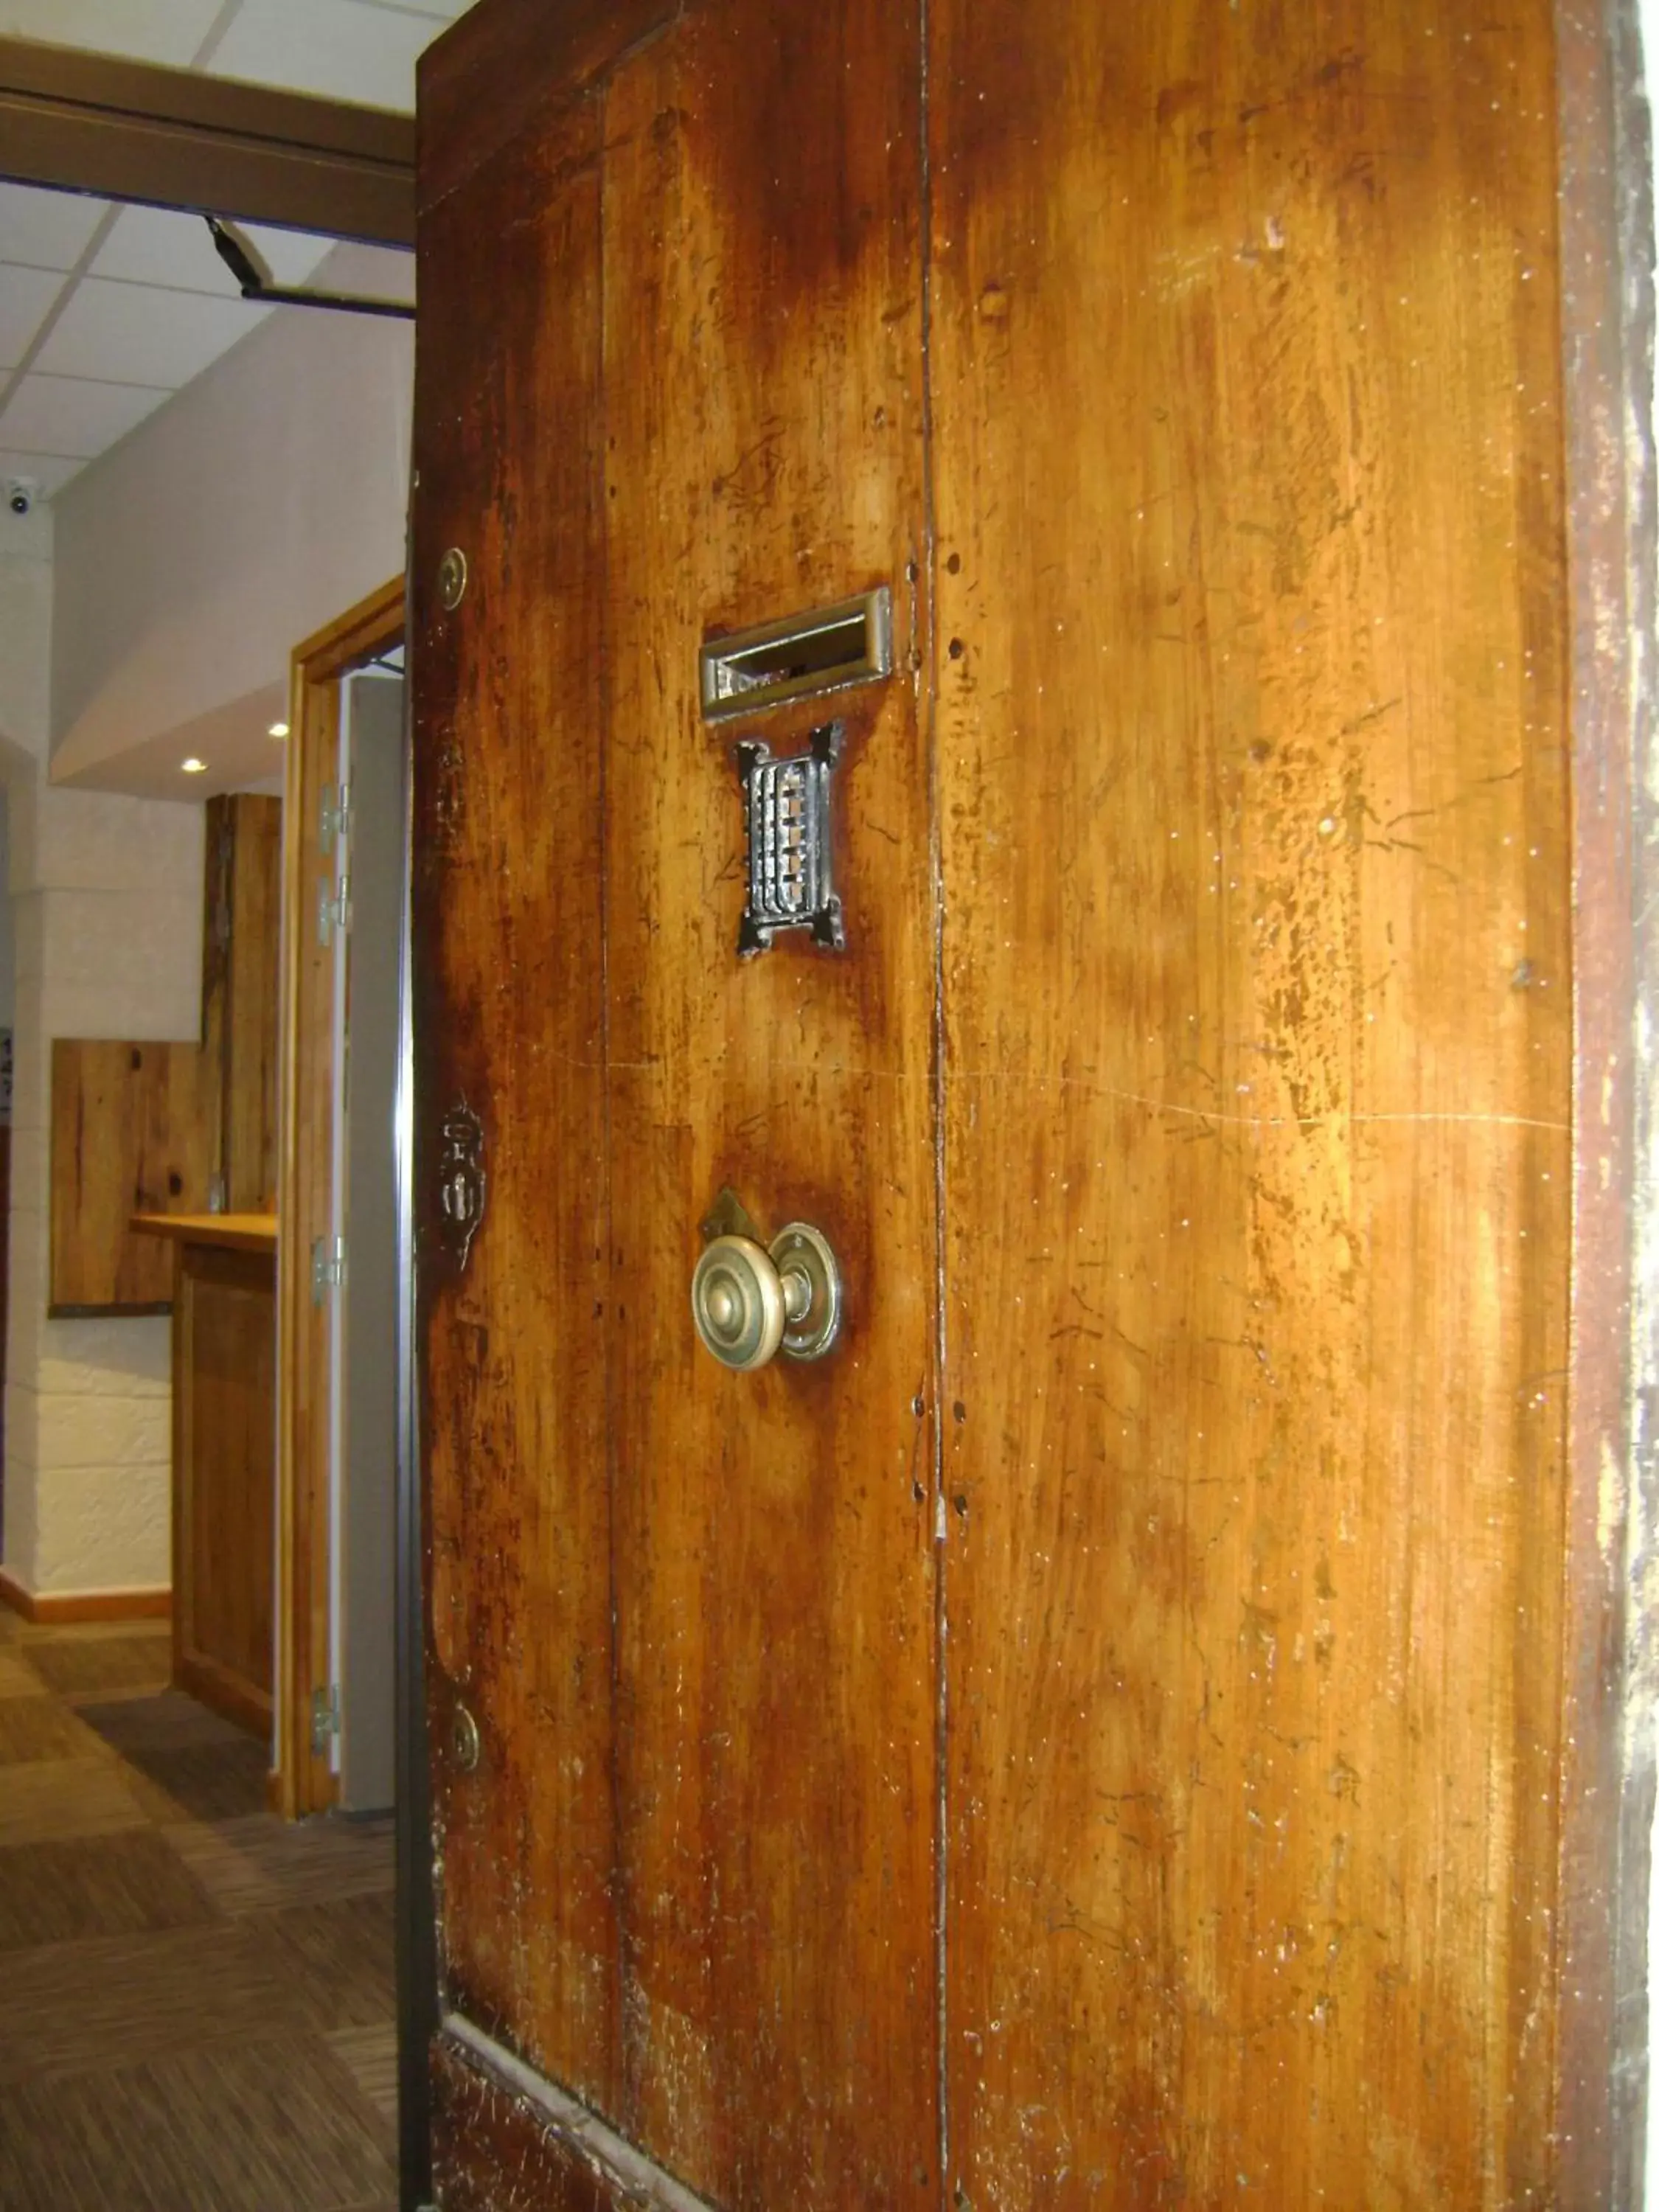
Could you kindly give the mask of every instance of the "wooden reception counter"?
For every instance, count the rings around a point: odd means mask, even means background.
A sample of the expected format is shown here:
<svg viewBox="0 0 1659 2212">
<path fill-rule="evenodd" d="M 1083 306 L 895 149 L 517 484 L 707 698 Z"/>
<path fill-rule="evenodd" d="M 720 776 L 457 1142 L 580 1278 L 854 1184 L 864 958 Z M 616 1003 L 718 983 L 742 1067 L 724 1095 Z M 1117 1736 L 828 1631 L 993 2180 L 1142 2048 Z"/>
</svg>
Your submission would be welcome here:
<svg viewBox="0 0 1659 2212">
<path fill-rule="evenodd" d="M 133 1229 L 175 1242 L 173 1316 L 173 1679 L 178 1686 L 233 1719 L 268 1737 L 271 1725 L 276 1430 L 276 1220 L 255 1214 L 138 1215 L 132 1217 Z"/>
</svg>

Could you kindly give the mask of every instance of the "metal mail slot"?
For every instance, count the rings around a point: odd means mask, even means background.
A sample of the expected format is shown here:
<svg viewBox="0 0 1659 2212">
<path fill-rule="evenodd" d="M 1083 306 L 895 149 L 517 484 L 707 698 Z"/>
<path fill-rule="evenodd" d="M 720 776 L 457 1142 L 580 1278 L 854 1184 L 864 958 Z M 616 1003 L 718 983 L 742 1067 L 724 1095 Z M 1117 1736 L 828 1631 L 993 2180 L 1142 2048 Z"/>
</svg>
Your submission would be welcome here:
<svg viewBox="0 0 1659 2212">
<path fill-rule="evenodd" d="M 891 669 L 891 607 L 890 589 L 885 585 L 866 594 L 826 608 L 705 641 L 700 653 L 701 699 L 704 717 L 715 720 L 751 713 L 791 699 L 825 693 L 886 677 Z"/>
</svg>

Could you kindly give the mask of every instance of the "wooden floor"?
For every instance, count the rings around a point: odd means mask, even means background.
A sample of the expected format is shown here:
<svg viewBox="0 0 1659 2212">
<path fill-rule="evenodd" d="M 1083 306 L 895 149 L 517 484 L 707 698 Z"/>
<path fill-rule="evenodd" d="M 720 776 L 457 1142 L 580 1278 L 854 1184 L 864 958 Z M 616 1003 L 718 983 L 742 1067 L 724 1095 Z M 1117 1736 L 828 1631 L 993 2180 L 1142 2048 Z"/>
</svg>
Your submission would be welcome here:
<svg viewBox="0 0 1659 2212">
<path fill-rule="evenodd" d="M 287 1828 L 264 1812 L 263 1747 L 167 1686 L 169 1644 L 166 1628 L 40 1629 L 0 1608 L 0 2206 L 52 2212 L 393 2212 L 396 2103 L 391 1823 L 327 1820 Z"/>
</svg>

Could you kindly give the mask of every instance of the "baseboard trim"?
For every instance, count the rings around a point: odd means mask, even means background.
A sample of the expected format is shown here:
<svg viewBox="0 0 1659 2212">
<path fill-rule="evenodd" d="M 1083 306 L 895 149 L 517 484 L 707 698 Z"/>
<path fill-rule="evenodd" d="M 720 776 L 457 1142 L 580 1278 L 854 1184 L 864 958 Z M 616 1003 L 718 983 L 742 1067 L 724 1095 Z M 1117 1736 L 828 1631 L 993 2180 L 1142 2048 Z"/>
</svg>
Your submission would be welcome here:
<svg viewBox="0 0 1659 2212">
<path fill-rule="evenodd" d="M 170 1619 L 172 1613 L 172 1589 L 167 1586 L 36 1594 L 0 1566 L 0 1601 L 30 1623 L 45 1626 L 116 1621 Z"/>
</svg>

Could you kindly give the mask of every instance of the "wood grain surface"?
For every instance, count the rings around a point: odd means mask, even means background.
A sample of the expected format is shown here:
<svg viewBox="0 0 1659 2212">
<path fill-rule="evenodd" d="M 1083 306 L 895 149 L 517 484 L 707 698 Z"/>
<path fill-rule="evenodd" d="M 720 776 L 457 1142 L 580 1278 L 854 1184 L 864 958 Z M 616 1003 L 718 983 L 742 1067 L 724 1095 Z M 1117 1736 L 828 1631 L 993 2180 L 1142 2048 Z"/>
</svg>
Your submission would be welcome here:
<svg viewBox="0 0 1659 2212">
<path fill-rule="evenodd" d="M 215 1122 L 210 1172 L 222 1186 L 225 1171 L 225 1136 L 222 1084 L 228 1040 L 234 867 L 235 851 L 235 794 L 216 794 L 204 803 L 204 898 L 202 939 L 201 1043 L 211 1081 L 216 1070 L 221 1087 Z"/>
<path fill-rule="evenodd" d="M 427 64 L 416 519 L 417 1125 L 433 1718 L 446 1999 L 720 2207 L 1502 2206 L 1574 2202 L 1606 2164 L 1610 1987 L 1596 1928 L 1617 1824 L 1596 1808 L 1620 1661 L 1602 1637 L 1613 1541 L 1587 1444 L 1569 1462 L 1575 1111 L 1572 750 L 1554 12 L 1550 0 L 1307 0 L 1250 11 L 1215 0 L 972 0 L 573 10 L 541 62 L 527 0 L 487 0 Z M 895 680 L 753 725 L 775 746 L 844 719 L 837 845 L 848 949 L 734 959 L 744 854 L 730 741 L 696 714 L 699 641 L 891 582 Z M 726 1376 L 697 1348 L 685 1306 L 701 1219 L 724 1184 L 766 1225 L 817 1222 L 848 1269 L 848 1335 L 823 1368 Z M 502 2203 L 550 2154 L 438 2069 L 455 2203 Z M 447 1116 L 480 1116 L 488 1208 L 465 1266 L 439 1200 Z M 459 608 L 435 592 L 447 546 L 469 561 Z M 500 76 L 505 102 L 470 137 L 465 111 Z M 481 1733 L 476 1771 L 453 1753 L 462 1706 Z"/>
<path fill-rule="evenodd" d="M 276 1175 L 283 805 L 276 797 L 244 793 L 221 794 L 206 802 L 202 1039 L 211 1079 L 219 1085 L 212 1173 L 221 1179 L 225 1206 L 233 1212 L 270 1210 L 276 1203 Z"/>
<path fill-rule="evenodd" d="M 172 1259 L 164 1247 L 131 1231 L 131 1218 L 136 1211 L 206 1210 L 217 1091 L 201 1048 L 195 1044 L 58 1039 L 52 1043 L 51 1262 L 49 1310 L 57 1315 L 166 1310 L 172 1295 Z"/>
<path fill-rule="evenodd" d="M 1465 2205 L 1550 2202 L 1571 1056 L 1559 397 L 1549 9 L 1510 3 L 1475 25 L 1444 0 L 1243 11 L 1167 2 L 1104 10 L 941 0 L 932 81 L 946 1121 L 949 1554 L 947 2038 L 953 2181 L 975 2208 L 1227 2203 Z"/>
<path fill-rule="evenodd" d="M 614 2191 L 602 2174 L 527 2101 L 471 2063 L 455 2044 L 441 2037 L 434 2041 L 431 2066 L 434 2114 L 433 2141 L 434 2185 L 445 2212 L 641 2212 L 641 2200 Z"/>
<path fill-rule="evenodd" d="M 428 212 L 507 144 L 556 124 L 553 119 L 608 72 L 620 57 L 682 12 L 684 0 L 563 0 L 555 14 L 540 0 L 498 0 L 498 4 L 468 9 L 447 34 L 426 50 L 419 63 L 417 200 Z"/>
<path fill-rule="evenodd" d="M 228 928 L 222 1148 L 226 1209 L 233 1212 L 267 1211 L 276 1204 L 277 1142 L 277 1064 L 279 1023 L 282 801 L 274 797 L 240 793 L 233 796 L 233 847 L 228 889 Z"/>
<path fill-rule="evenodd" d="M 273 1638 L 276 1311 L 274 1243 L 260 1251 L 198 1243 L 178 1243 L 173 1328 L 173 1645 L 176 1681 L 218 1711 L 268 1736 L 272 1710 Z"/>
<path fill-rule="evenodd" d="M 933 1209 L 929 1081 L 927 786 L 913 687 L 904 681 L 848 701 L 842 862 L 851 949 L 840 961 L 790 942 L 752 964 L 737 960 L 744 829 L 730 738 L 700 724 L 696 659 L 703 635 L 893 582 L 908 660 L 922 538 L 916 21 L 909 11 L 862 9 L 775 37 L 754 6 L 714 11 L 634 54 L 598 97 L 489 158 L 429 214 L 416 584 L 426 696 L 416 706 L 418 1022 L 434 1725 L 449 1996 L 619 2123 L 691 2186 L 749 2202 L 921 2202 L 934 2185 L 932 1465 Z M 731 1377 L 696 1347 L 686 1301 L 699 1224 L 725 1182 L 773 1227 L 805 1216 L 832 1237 L 850 1281 L 848 1335 L 832 1367 Z M 441 1119 L 463 1099 L 484 1117 L 489 1212 L 459 1281 L 432 1203 Z M 789 84 L 852 66 L 879 96 L 786 115 Z M 445 1754 L 457 1695 L 483 1731 L 483 1766 L 467 1778 Z M 436 562 L 449 543 L 467 552 L 468 594 L 452 617 L 434 604 Z M 833 272 L 834 319 L 790 324 L 787 299 Z M 640 374 L 641 333 L 684 351 L 690 373 L 668 380 Z M 800 742 L 814 717 L 798 712 L 766 723 L 773 743 Z"/>
<path fill-rule="evenodd" d="M 132 1217 L 131 1226 L 140 1233 L 181 1243 L 263 1253 L 274 1256 L 277 1241 L 277 1222 L 275 1214 L 198 1213 L 195 1214 L 137 1214 Z"/>
<path fill-rule="evenodd" d="M 937 2186 L 933 1879 L 934 1215 L 927 775 L 910 667 L 923 538 L 917 14 L 892 0 L 787 15 L 750 0 L 698 11 L 620 70 L 605 101 L 608 744 L 605 765 L 612 1449 L 618 1686 L 617 1760 L 627 2130 L 652 2156 L 716 2203 L 832 2207 L 931 2203 Z M 769 1232 L 803 1218 L 827 1234 L 847 1273 L 847 1332 L 822 1364 L 726 1373 L 696 1343 L 687 1306 L 701 1220 L 728 1185 Z M 733 734 L 791 749 L 833 713 L 848 733 L 836 791 L 848 950 L 835 956 L 787 935 L 752 961 L 736 957 L 745 856 Z M 698 720 L 697 648 L 704 635 L 836 601 L 884 581 L 894 586 L 896 678 L 887 684 L 710 730 Z M 641 371 L 643 331 L 676 372 Z M 797 88 L 846 82 L 854 98 L 797 98 Z"/>
<path fill-rule="evenodd" d="M 428 1686 L 447 2002 L 603 2112 L 617 2108 L 617 1953 L 613 1803 L 611 1517 L 606 1441 L 607 1227 L 601 860 L 602 458 L 597 440 L 600 364 L 598 104 L 586 103 L 556 132 L 506 149 L 422 222 L 420 270 L 430 311 L 416 331 L 419 409 L 413 609 L 420 669 L 414 696 L 416 1205 L 428 1512 Z M 486 1207 L 463 1270 L 440 1205 L 446 1119 L 464 1109 L 479 1117 Z M 447 1759 L 459 1700 L 477 1723 L 483 1757 L 470 1776 Z M 452 545 L 466 556 L 467 593 L 452 613 L 437 597 L 440 561 Z"/>
<path fill-rule="evenodd" d="M 282 1356 L 278 1403 L 277 1650 L 281 1683 L 276 1768 L 283 1817 L 302 1817 L 332 1802 L 333 1780 L 325 1755 L 314 1750 L 311 1727 L 311 1696 L 329 1682 L 328 1488 L 333 1423 L 331 1312 L 313 1290 L 313 1253 L 334 1237 L 334 1112 L 335 956 L 320 943 L 316 919 L 319 893 L 334 873 L 319 841 L 322 795 L 339 781 L 341 703 L 337 667 L 323 645 L 320 667 L 304 647 L 295 652 L 290 668 L 290 734 L 285 763 L 284 911 L 280 1091 L 280 1164 L 277 1305 Z"/>
</svg>

